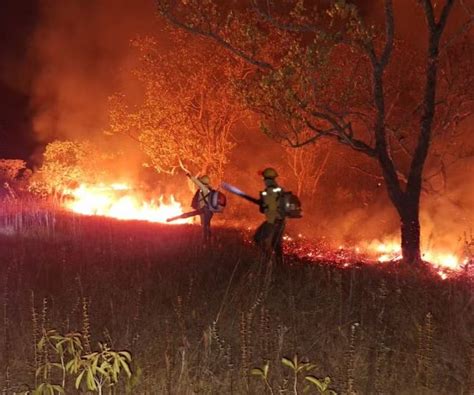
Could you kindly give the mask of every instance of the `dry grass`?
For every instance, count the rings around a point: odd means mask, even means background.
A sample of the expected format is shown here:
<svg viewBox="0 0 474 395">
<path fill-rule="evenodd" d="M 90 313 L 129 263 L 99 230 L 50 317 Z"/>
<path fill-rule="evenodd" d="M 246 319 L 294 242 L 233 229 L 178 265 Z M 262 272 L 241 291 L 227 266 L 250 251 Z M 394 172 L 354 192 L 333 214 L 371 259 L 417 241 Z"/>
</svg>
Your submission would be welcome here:
<svg viewBox="0 0 474 395">
<path fill-rule="evenodd" d="M 40 361 L 52 356 L 35 354 L 32 343 L 38 340 L 40 330 L 53 328 L 63 333 L 75 330 L 82 331 L 93 350 L 98 341 L 105 341 L 116 349 L 129 349 L 134 356 L 133 369 L 136 375 L 132 394 L 187 394 L 266 393 L 265 383 L 249 375 L 250 368 L 270 363 L 269 380 L 276 392 L 292 393 L 292 373 L 280 363 L 282 356 L 296 355 L 317 365 L 313 373 L 318 377 L 331 376 L 334 390 L 340 393 L 406 394 L 467 393 L 473 388 L 473 323 L 472 285 L 466 278 L 443 281 L 426 273 L 416 273 L 399 267 L 389 271 L 382 268 L 355 266 L 343 269 L 326 264 L 310 265 L 288 257 L 285 266 L 269 268 L 261 262 L 255 250 L 244 243 L 239 232 L 227 229 L 216 230 L 216 247 L 209 251 L 199 246 L 200 229 L 190 226 L 165 226 L 68 215 L 39 206 L 23 205 L 1 209 L 0 228 L 13 227 L 13 233 L 0 234 L 2 318 L 0 325 L 0 390 L 7 394 L 33 387 L 35 383 L 34 370 Z M 116 393 L 126 393 L 124 382 Z"/>
</svg>

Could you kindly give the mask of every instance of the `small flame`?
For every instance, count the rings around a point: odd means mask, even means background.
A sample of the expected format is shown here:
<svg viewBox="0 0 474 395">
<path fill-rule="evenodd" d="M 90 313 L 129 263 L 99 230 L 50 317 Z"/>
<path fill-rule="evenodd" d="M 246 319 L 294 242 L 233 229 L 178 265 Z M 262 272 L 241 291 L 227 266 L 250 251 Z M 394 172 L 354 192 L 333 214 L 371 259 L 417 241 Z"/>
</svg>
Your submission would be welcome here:
<svg viewBox="0 0 474 395">
<path fill-rule="evenodd" d="M 460 271 L 469 261 L 467 258 L 463 259 L 451 252 L 446 252 L 430 250 L 425 250 L 422 254 L 422 260 L 429 262 L 436 268 L 438 273 L 443 280 L 448 276 L 443 270 Z M 367 249 L 369 255 L 374 256 L 378 262 L 385 262 L 394 261 L 402 259 L 402 255 L 400 243 L 396 241 L 389 241 L 385 242 L 370 243 Z"/>
<path fill-rule="evenodd" d="M 442 279 L 444 280 L 447 279 L 447 274 L 440 270 L 439 269 L 438 274 L 441 278 Z"/>
<path fill-rule="evenodd" d="M 161 195 L 157 201 L 144 202 L 137 196 L 133 194 L 131 189 L 127 184 L 119 183 L 115 183 L 110 185 L 100 184 L 91 186 L 82 184 L 77 188 L 69 191 L 73 201 L 66 202 L 65 207 L 68 209 L 79 214 L 105 216 L 125 220 L 141 220 L 155 222 L 165 223 L 168 218 L 183 214 L 183 210 L 181 204 L 175 200 L 173 194 L 167 200 Z M 176 220 L 172 223 L 179 224 L 192 222 L 192 218 Z M 116 191 L 125 191 L 124 196 L 117 196 Z"/>
<path fill-rule="evenodd" d="M 378 240 L 370 242 L 362 242 L 356 245 L 340 244 L 333 247 L 329 243 L 313 241 L 302 234 L 300 238 L 292 243 L 290 239 L 285 245 L 286 251 L 291 254 L 316 262 L 322 260 L 326 262 L 331 262 L 345 268 L 353 267 L 361 263 L 371 264 L 378 263 L 387 263 L 402 260 L 402 251 L 400 243 L 396 238 L 388 238 L 383 241 Z M 443 280 L 458 274 L 461 270 L 468 271 L 469 267 L 473 262 L 472 258 L 461 253 L 459 246 L 451 251 L 432 249 L 422 249 L 422 259 L 428 263 L 433 267 L 433 271 Z"/>
<path fill-rule="evenodd" d="M 452 270 L 458 270 L 462 268 L 461 259 L 455 255 L 451 253 L 440 253 L 436 254 L 429 251 L 423 254 L 423 259 L 430 262 L 436 266 L 440 268 L 444 268 Z"/>
</svg>

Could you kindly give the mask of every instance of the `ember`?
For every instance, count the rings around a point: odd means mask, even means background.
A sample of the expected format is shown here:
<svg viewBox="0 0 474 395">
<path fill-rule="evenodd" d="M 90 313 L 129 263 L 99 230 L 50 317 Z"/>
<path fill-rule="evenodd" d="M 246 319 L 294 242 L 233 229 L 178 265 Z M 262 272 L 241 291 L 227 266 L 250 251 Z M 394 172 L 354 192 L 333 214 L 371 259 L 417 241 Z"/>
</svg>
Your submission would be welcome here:
<svg viewBox="0 0 474 395">
<path fill-rule="evenodd" d="M 68 191 L 68 195 L 72 198 L 64 204 L 65 208 L 79 214 L 104 216 L 111 217 L 123 220 L 142 220 L 154 222 L 166 223 L 167 218 L 179 215 L 184 212 L 180 203 L 176 201 L 172 194 L 168 199 L 161 195 L 157 201 L 143 201 L 139 195 L 134 194 L 132 188 L 126 184 L 107 184 L 89 185 L 81 184 L 78 188 Z M 174 223 L 180 224 L 193 222 L 191 218 L 175 221 Z"/>
</svg>

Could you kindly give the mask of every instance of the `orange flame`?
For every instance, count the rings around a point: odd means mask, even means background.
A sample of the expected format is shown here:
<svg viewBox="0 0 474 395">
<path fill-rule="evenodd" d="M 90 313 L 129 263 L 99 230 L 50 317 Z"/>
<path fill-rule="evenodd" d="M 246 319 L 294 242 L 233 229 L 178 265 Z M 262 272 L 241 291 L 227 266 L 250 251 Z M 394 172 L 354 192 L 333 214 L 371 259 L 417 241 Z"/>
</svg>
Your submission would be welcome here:
<svg viewBox="0 0 474 395">
<path fill-rule="evenodd" d="M 157 201 L 143 202 L 139 196 L 132 193 L 131 188 L 126 184 L 118 184 L 107 184 L 90 185 L 82 184 L 77 188 L 67 192 L 72 197 L 71 201 L 65 203 L 65 208 L 77 213 L 87 215 L 94 215 L 111 217 L 124 220 L 141 220 L 153 222 L 166 223 L 166 219 L 183 214 L 183 210 L 181 204 L 175 200 L 173 194 L 167 200 L 161 195 Z M 192 218 L 173 221 L 174 224 L 192 223 Z M 119 191 L 121 191 L 121 196 L 117 196 Z"/>
<path fill-rule="evenodd" d="M 437 269 L 437 271 L 441 278 L 446 278 L 445 270 L 456 271 L 462 270 L 468 262 L 468 258 L 463 258 L 452 252 L 429 250 L 423 250 L 422 255 L 422 260 L 429 262 Z M 396 261 L 402 259 L 401 247 L 399 242 L 393 240 L 391 241 L 370 243 L 367 249 L 370 255 L 374 256 L 377 261 L 382 262 Z"/>
</svg>

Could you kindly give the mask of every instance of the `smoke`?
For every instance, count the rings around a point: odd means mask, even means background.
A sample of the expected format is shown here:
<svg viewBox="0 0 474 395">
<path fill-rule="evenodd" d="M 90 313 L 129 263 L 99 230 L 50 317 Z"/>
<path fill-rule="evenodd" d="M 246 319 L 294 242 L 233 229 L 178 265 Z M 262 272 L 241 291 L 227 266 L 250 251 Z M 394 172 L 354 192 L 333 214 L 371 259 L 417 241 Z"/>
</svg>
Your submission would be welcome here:
<svg viewBox="0 0 474 395">
<path fill-rule="evenodd" d="M 133 59 L 129 42 L 135 35 L 150 32 L 155 22 L 153 2 L 146 0 L 139 0 L 131 2 L 127 0 L 85 0 L 78 2 L 42 0 L 40 4 L 38 27 L 34 33 L 32 55 L 35 68 L 34 74 L 32 107 L 35 115 L 33 120 L 34 130 L 39 140 L 46 141 L 57 139 L 94 138 L 101 134 L 107 123 L 107 98 L 115 92 L 134 88 L 127 83 Z"/>
<path fill-rule="evenodd" d="M 473 229 L 474 223 L 474 158 L 467 159 L 461 159 L 454 165 L 450 168 L 446 177 L 447 183 L 445 192 L 441 194 L 429 195 L 424 198 L 422 202 L 422 214 L 421 219 L 423 227 L 423 231 L 424 241 L 427 246 L 442 250 L 446 250 L 455 246 L 459 249 L 463 247 L 466 235 L 468 240 Z"/>
<path fill-rule="evenodd" d="M 33 125 L 37 138 L 41 141 L 50 141 L 57 138 L 72 138 L 98 136 L 107 124 L 107 97 L 116 92 L 132 92 L 137 89 L 130 81 L 130 71 L 134 63 L 133 51 L 129 44 L 130 40 L 136 36 L 155 32 L 159 22 L 154 9 L 154 2 L 149 0 L 85 0 L 78 2 L 71 2 L 47 0 L 38 0 L 38 21 L 33 37 L 32 49 L 33 69 L 32 106 L 34 113 Z M 405 11 L 407 7 L 400 7 L 397 22 L 401 24 L 401 32 L 406 31 L 416 13 Z M 374 19 L 383 20 L 379 7 L 372 7 L 370 2 L 362 1 L 363 12 L 372 15 Z M 417 7 L 412 4 L 409 8 Z"/>
</svg>

